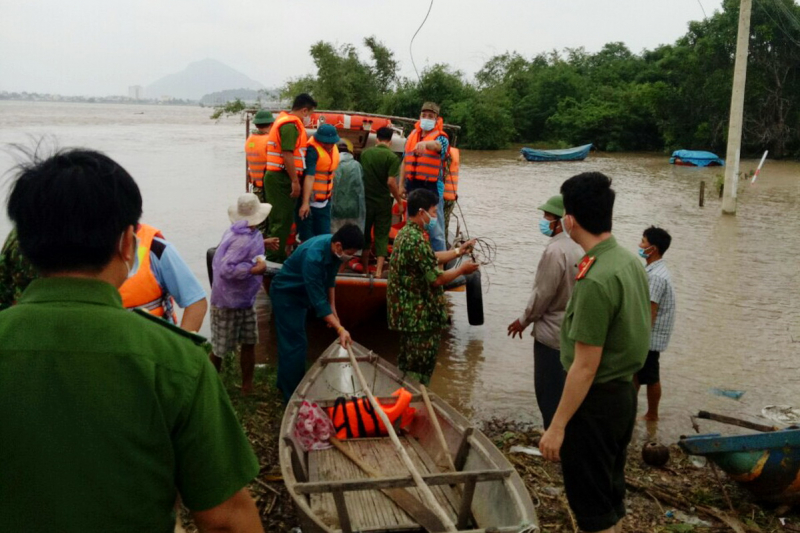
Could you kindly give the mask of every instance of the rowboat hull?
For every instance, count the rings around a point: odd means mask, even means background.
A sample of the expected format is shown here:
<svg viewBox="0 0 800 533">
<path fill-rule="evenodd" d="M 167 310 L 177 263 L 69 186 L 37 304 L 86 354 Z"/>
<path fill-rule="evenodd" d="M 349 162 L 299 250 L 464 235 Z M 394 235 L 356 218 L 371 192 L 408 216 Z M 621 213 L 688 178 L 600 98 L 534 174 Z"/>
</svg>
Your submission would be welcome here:
<svg viewBox="0 0 800 533">
<path fill-rule="evenodd" d="M 566 149 L 546 150 L 540 150 L 525 147 L 521 149 L 521 154 L 527 161 L 534 162 L 578 161 L 584 160 L 589 154 L 592 144 L 587 144 L 580 146 Z"/>
<path fill-rule="evenodd" d="M 315 492 L 322 483 L 349 487 L 368 478 L 336 449 L 304 452 L 292 436 L 301 402 L 305 399 L 324 407 L 332 405 L 338 396 L 359 396 L 363 394 L 348 359 L 341 356 L 338 344 L 333 343 L 309 370 L 288 404 L 283 420 L 279 453 L 283 478 L 301 517 L 303 533 L 337 532 L 344 530 L 332 494 Z M 468 420 L 434 394 L 430 393 L 431 403 L 457 470 L 455 474 L 448 472 L 459 479 L 478 475 L 470 507 L 473 522 L 458 531 L 495 528 L 501 532 L 531 532 L 537 530 L 536 514 L 528 492 L 522 480 L 504 456 L 483 433 L 472 427 Z M 427 480 L 436 497 L 456 523 L 461 493 L 448 485 L 433 481 L 447 470 L 439 468 L 443 457 L 430 417 L 422 399 L 419 383 L 403 376 L 396 367 L 356 343 L 354 349 L 360 368 L 375 395 L 386 405 L 395 390 L 402 386 L 412 394 L 411 406 L 417 410 L 413 420 L 401 438 L 404 446 Z M 419 525 L 379 490 L 361 488 L 343 492 L 352 531 L 422 531 Z M 344 441 L 351 451 L 391 480 L 382 483 L 402 484 L 409 474 L 399 461 L 387 437 Z M 408 488 L 415 495 L 416 489 Z"/>
<path fill-rule="evenodd" d="M 683 150 L 674 151 L 670 159 L 670 164 L 674 164 L 680 166 L 692 166 L 696 167 L 719 166 L 724 166 L 724 160 L 718 157 L 717 155 L 710 152 L 703 151 Z"/>
<path fill-rule="evenodd" d="M 757 499 L 769 502 L 794 504 L 800 502 L 800 428 L 774 432 L 724 437 L 717 434 L 701 435 L 682 439 L 679 444 L 687 452 L 694 455 L 703 455 L 716 464 L 731 477 L 754 495 Z"/>
</svg>

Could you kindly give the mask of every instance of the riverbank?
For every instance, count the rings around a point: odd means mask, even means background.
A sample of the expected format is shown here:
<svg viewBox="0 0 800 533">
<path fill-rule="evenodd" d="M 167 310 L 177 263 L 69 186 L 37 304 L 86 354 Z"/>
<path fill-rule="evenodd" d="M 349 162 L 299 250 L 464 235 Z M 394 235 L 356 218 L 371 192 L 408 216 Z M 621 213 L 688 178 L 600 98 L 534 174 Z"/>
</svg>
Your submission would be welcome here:
<svg viewBox="0 0 800 533">
<path fill-rule="evenodd" d="M 800 513 L 760 506 L 752 502 L 748 494 L 731 482 L 721 472 L 718 482 L 710 465 L 698 467 L 675 445 L 670 447 L 670 462 L 663 468 L 649 467 L 642 461 L 638 445 L 631 444 L 626 474 L 628 488 L 627 507 L 629 511 L 624 523 L 625 530 L 637 533 L 673 533 L 731 531 L 742 533 L 800 532 Z M 299 524 L 291 498 L 283 484 L 278 459 L 278 444 L 283 408 L 279 393 L 275 387 L 275 369 L 268 364 L 257 368 L 255 378 L 255 394 L 245 397 L 240 393 L 238 364 L 229 358 L 225 363 L 222 378 L 237 414 L 259 459 L 261 467 L 259 476 L 249 487 L 255 499 L 266 532 L 288 532 Z M 517 470 L 531 493 L 542 531 L 546 533 L 570 533 L 578 531 L 565 495 L 559 466 L 535 456 L 510 452 L 513 446 L 535 447 L 541 434 L 541 429 L 507 420 L 491 419 L 482 424 L 483 430 L 504 453 Z M 196 531 L 186 516 L 184 522 L 189 532 Z"/>
</svg>

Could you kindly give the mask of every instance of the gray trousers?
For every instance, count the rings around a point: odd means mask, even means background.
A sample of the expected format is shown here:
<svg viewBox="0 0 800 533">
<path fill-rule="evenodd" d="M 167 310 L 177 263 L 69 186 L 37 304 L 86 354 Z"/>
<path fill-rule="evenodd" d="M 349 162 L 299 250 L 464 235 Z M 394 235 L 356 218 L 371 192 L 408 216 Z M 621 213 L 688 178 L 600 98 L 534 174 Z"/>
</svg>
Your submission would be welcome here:
<svg viewBox="0 0 800 533">
<path fill-rule="evenodd" d="M 545 430 L 549 427 L 560 401 L 565 384 L 566 374 L 560 360 L 560 351 L 549 347 L 538 341 L 534 340 L 534 379 L 535 393 L 539 409 L 541 413 Z"/>
</svg>

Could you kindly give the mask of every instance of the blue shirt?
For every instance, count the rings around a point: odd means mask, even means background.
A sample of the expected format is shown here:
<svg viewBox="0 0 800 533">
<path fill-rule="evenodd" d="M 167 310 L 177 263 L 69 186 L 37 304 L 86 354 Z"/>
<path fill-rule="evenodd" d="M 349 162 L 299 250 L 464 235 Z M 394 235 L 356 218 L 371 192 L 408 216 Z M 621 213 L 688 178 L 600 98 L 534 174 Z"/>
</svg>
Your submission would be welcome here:
<svg viewBox="0 0 800 533">
<path fill-rule="evenodd" d="M 314 175 L 316 172 L 316 167 L 319 157 L 317 150 L 311 145 L 307 151 L 305 159 L 306 163 L 305 175 Z"/>
<path fill-rule="evenodd" d="M 435 140 L 440 143 L 441 147 L 441 159 L 443 162 L 446 160 L 447 154 L 449 147 L 449 141 L 447 137 L 443 135 L 440 136 Z M 440 166 L 439 178 L 437 184 L 437 189 L 439 198 L 443 198 L 444 188 L 444 165 Z"/>
<path fill-rule="evenodd" d="M 317 316 L 321 318 L 333 313 L 328 298 L 328 289 L 333 288 L 341 262 L 331 251 L 332 235 L 320 235 L 303 242 L 283 264 L 282 268 L 272 281 L 271 286 L 271 291 L 278 291 L 296 298 L 299 303 L 307 307 L 313 307 Z"/>
<path fill-rule="evenodd" d="M 177 304 L 184 309 L 190 305 L 207 297 L 199 281 L 179 254 L 176 248 L 165 240 L 156 237 L 153 239 L 164 246 L 159 256 L 151 249 L 150 253 L 151 269 L 160 287 L 174 298 Z"/>
</svg>

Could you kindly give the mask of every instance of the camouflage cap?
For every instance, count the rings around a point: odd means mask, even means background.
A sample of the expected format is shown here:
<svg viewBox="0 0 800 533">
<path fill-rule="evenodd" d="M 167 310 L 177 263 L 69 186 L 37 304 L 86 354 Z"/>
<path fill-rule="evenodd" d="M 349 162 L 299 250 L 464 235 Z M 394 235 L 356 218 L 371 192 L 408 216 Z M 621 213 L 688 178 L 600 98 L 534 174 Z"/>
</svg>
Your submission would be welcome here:
<svg viewBox="0 0 800 533">
<path fill-rule="evenodd" d="M 440 110 L 439 106 L 436 103 L 432 102 L 425 102 L 421 108 L 421 112 L 428 111 L 435 112 L 438 116 L 440 112 Z"/>
</svg>

